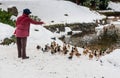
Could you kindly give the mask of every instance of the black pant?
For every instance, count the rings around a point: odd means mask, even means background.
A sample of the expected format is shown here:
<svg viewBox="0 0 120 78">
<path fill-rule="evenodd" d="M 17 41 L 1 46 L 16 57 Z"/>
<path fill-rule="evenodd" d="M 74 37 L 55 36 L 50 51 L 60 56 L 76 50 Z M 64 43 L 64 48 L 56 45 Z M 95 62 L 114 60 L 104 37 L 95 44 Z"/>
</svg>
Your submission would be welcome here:
<svg viewBox="0 0 120 78">
<path fill-rule="evenodd" d="M 19 37 L 15 38 L 17 39 L 17 45 L 18 55 L 19 59 L 20 57 L 25 58 L 26 56 L 26 49 L 27 37 Z"/>
</svg>

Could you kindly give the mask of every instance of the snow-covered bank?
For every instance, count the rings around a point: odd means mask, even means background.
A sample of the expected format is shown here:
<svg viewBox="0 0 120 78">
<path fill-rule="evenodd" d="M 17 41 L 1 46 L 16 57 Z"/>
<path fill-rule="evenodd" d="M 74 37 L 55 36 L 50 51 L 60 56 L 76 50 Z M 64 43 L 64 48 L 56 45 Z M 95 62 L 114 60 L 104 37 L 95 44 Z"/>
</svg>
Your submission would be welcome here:
<svg viewBox="0 0 120 78">
<path fill-rule="evenodd" d="M 8 25 L 1 23 L 0 24 L 0 43 L 2 39 L 3 41 L 4 38 L 8 38 L 11 37 L 14 32 L 14 28 Z"/>
<path fill-rule="evenodd" d="M 111 2 L 110 0 L 108 7 L 114 10 L 115 11 L 116 11 L 120 12 L 120 3 L 118 2 L 114 3 L 116 2 Z"/>
<path fill-rule="evenodd" d="M 112 65 L 116 67 L 120 68 L 120 55 L 119 57 L 120 53 L 120 49 L 117 49 L 115 50 L 111 53 L 110 54 L 105 56 L 101 58 L 103 61 L 104 62 L 110 63 Z"/>
<path fill-rule="evenodd" d="M 37 45 L 43 45 L 44 47 L 45 44 L 49 44 L 53 41 L 54 41 L 52 38 L 56 37 L 54 34 L 42 26 L 40 25 L 31 25 L 30 33 L 30 37 L 29 35 L 28 40 L 29 38 L 28 45 L 29 43 L 33 45 L 33 44 L 35 45 L 39 44 Z M 63 44 L 61 40 L 60 42 L 60 40 L 56 38 L 56 42 L 58 42 L 61 46 Z M 37 31 L 34 30 L 38 29 L 37 30 Z"/>
<path fill-rule="evenodd" d="M 31 9 L 33 15 L 39 16 L 42 20 L 46 22 L 46 24 L 52 24 L 51 21 L 54 21 L 54 23 L 69 23 L 84 22 L 93 22 L 93 20 L 98 19 L 103 19 L 101 18 L 105 17 L 94 11 L 90 11 L 90 9 L 86 7 L 80 6 L 77 5 L 73 3 L 68 1 L 58 0 L 37 0 L 33 1 L 29 0 L 28 1 L 22 0 L 23 1 L 15 0 L 13 1 L 0 1 L 2 2 L 2 6 L 1 4 L 0 7 L 4 7 L 2 8 L 7 9 L 7 7 L 15 5 L 18 9 L 19 13 L 20 16 L 22 14 L 22 10 L 25 8 L 30 8 L 30 11 Z M 69 16 L 65 16 L 66 13 Z"/>
</svg>

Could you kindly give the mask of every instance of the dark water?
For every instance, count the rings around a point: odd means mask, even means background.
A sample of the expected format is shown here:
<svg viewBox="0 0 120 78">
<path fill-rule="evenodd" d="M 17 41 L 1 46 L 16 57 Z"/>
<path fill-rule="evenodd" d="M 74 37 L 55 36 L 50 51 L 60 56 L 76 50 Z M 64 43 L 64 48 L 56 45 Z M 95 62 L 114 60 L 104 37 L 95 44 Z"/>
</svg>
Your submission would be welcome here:
<svg viewBox="0 0 120 78">
<path fill-rule="evenodd" d="M 84 47 L 88 46 L 92 49 L 101 49 L 114 48 L 120 48 L 120 39 L 115 39 L 111 37 L 108 37 L 106 36 L 101 39 L 97 39 L 99 38 L 94 34 L 88 34 L 90 35 L 78 36 L 73 36 L 65 37 L 64 41 L 66 41 L 66 43 L 73 45 L 75 45 L 79 47 Z"/>
</svg>

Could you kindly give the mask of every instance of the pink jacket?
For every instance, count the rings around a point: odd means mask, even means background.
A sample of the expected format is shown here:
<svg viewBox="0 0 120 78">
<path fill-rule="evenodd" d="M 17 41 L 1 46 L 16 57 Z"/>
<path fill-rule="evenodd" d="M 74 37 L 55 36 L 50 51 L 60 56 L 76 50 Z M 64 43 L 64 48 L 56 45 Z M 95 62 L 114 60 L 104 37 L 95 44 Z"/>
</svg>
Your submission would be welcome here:
<svg viewBox="0 0 120 78">
<path fill-rule="evenodd" d="M 28 15 L 24 14 L 22 16 L 18 17 L 17 21 L 16 22 L 16 29 L 14 33 L 16 37 L 25 37 L 29 36 L 30 24 L 30 23 L 35 24 L 43 24 L 43 22 L 37 22 L 31 19 Z"/>
</svg>

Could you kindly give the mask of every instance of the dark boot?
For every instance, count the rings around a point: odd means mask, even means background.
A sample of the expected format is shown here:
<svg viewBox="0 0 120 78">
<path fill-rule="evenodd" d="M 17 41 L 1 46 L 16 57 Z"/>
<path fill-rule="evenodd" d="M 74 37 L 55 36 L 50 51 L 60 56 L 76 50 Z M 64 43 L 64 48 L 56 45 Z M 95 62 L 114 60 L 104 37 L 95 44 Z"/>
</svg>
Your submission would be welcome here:
<svg viewBox="0 0 120 78">
<path fill-rule="evenodd" d="M 18 56 L 18 58 L 21 58 L 21 38 L 18 37 L 16 38 L 17 44 Z"/>
<path fill-rule="evenodd" d="M 27 57 L 22 57 L 22 59 L 29 59 L 29 56 L 25 56 Z"/>
</svg>

